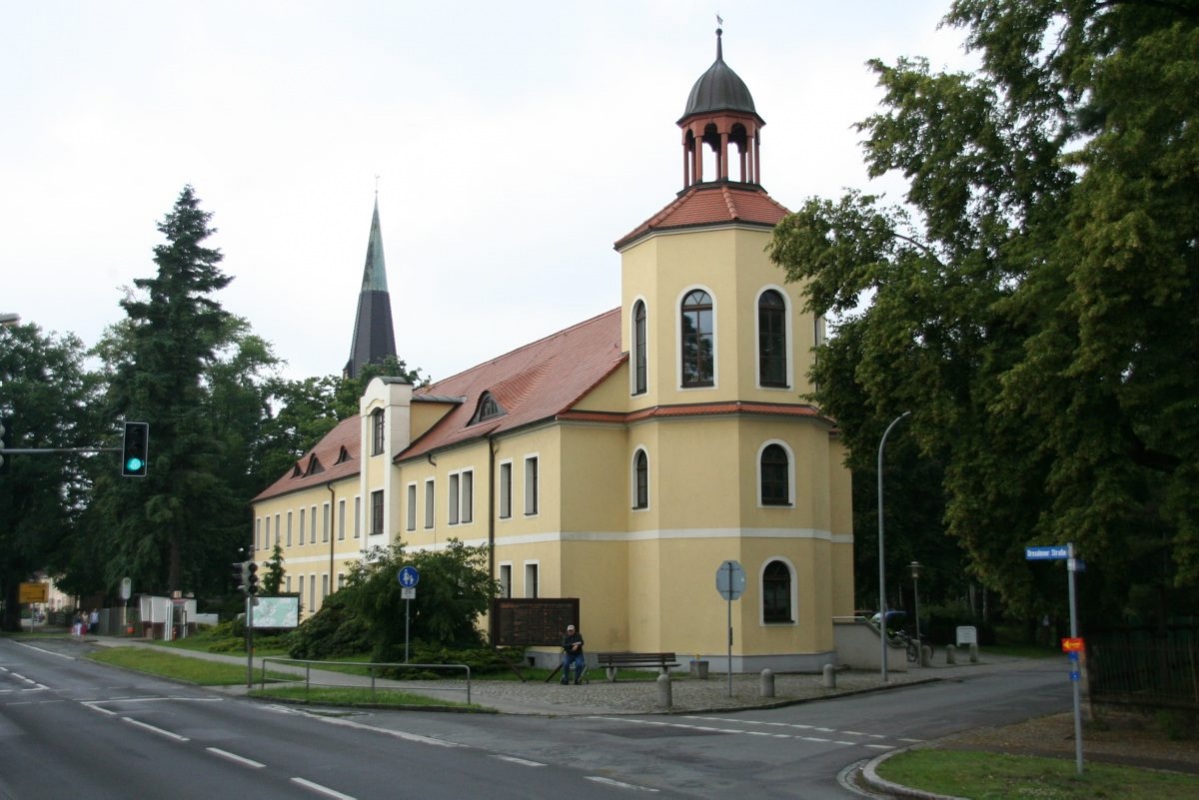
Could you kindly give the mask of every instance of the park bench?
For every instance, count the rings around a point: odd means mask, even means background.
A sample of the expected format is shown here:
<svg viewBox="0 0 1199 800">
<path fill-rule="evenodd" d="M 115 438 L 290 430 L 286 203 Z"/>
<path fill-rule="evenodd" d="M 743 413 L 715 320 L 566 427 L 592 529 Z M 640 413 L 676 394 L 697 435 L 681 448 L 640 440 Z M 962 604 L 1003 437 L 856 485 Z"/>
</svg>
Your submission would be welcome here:
<svg viewBox="0 0 1199 800">
<path fill-rule="evenodd" d="M 616 681 L 617 671 L 622 668 L 630 669 L 656 667 L 665 675 L 669 668 L 678 666 L 675 653 L 671 652 L 644 653 L 630 652 L 599 652 L 597 656 L 598 666 L 605 670 L 609 682 Z"/>
</svg>

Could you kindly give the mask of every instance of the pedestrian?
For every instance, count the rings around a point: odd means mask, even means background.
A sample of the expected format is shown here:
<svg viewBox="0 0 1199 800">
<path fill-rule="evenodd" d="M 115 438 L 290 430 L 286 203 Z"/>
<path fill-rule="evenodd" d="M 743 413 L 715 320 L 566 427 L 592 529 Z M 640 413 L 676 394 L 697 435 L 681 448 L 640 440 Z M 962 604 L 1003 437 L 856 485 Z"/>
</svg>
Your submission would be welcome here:
<svg viewBox="0 0 1199 800">
<path fill-rule="evenodd" d="M 88 619 L 88 633 L 91 635 L 97 635 L 98 633 L 100 616 L 98 609 L 93 608 Z"/>
<path fill-rule="evenodd" d="M 561 685 L 566 685 L 570 683 L 571 666 L 574 665 L 576 669 L 574 683 L 579 685 L 585 669 L 585 662 L 583 650 L 584 642 L 583 637 L 576 631 L 576 627 L 572 624 L 567 627 L 562 644 L 563 652 Z"/>
</svg>

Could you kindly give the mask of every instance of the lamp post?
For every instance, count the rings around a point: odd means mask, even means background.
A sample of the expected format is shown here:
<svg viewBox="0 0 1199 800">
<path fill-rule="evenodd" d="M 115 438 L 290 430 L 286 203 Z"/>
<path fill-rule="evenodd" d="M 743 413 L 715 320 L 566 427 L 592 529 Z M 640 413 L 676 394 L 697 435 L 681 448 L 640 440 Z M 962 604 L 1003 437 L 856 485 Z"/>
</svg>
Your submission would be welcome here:
<svg viewBox="0 0 1199 800">
<path fill-rule="evenodd" d="M 918 651 L 918 659 L 917 663 L 923 666 L 922 660 L 923 654 L 920 625 L 920 616 L 918 586 L 918 580 L 923 567 L 921 563 L 917 561 L 912 561 L 910 566 L 914 587 L 914 598 L 916 621 L 916 640 Z"/>
<path fill-rule="evenodd" d="M 884 526 L 883 459 L 886 440 L 892 429 L 902 420 L 910 415 L 910 411 L 902 414 L 893 420 L 884 431 L 879 444 L 877 464 L 878 500 L 878 549 L 879 571 L 879 603 L 881 670 L 881 678 L 884 683 L 888 681 L 887 666 L 887 639 L 886 635 L 887 615 L 886 596 Z"/>
</svg>

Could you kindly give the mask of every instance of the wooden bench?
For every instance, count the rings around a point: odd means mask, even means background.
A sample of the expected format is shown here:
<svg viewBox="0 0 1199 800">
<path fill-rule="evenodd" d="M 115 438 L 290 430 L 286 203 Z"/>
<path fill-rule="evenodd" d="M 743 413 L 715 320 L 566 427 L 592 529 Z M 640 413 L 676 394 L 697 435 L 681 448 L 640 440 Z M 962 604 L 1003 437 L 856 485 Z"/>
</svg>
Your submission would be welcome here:
<svg viewBox="0 0 1199 800">
<path fill-rule="evenodd" d="M 606 671 L 607 678 L 611 682 L 616 681 L 617 671 L 622 668 L 628 668 L 632 669 L 654 667 L 658 668 L 663 675 L 669 668 L 679 666 L 676 662 L 676 654 L 672 652 L 648 653 L 626 652 L 599 652 L 597 656 L 598 665 Z"/>
</svg>

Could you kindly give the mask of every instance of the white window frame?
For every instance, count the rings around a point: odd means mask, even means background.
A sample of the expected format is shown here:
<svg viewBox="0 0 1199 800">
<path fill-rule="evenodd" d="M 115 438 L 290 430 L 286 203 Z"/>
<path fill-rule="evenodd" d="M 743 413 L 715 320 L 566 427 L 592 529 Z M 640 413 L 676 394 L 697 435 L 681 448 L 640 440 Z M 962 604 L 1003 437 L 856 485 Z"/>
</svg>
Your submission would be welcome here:
<svg viewBox="0 0 1199 800">
<path fill-rule="evenodd" d="M 629 347 L 631 353 L 629 375 L 631 396 L 642 396 L 649 393 L 652 385 L 651 374 L 652 367 L 650 355 L 651 351 L 650 305 L 643 295 L 637 295 L 630 306 Z M 646 386 L 644 391 L 638 391 L 637 382 L 637 332 L 636 309 L 639 303 L 645 308 L 645 332 L 644 355 L 646 366 Z"/>
<path fill-rule="evenodd" d="M 417 518 L 417 484 L 411 481 L 407 486 L 406 496 L 407 500 L 406 519 L 406 531 L 415 531 Z"/>
<path fill-rule="evenodd" d="M 289 510 L 287 513 L 287 524 L 286 545 L 289 549 L 293 543 L 293 511 Z"/>
<path fill-rule="evenodd" d="M 261 528 L 262 518 L 255 518 L 254 537 L 254 550 L 257 551 L 261 550 Z"/>
<path fill-rule="evenodd" d="M 686 287 L 677 295 L 674 305 L 674 369 L 676 373 L 676 389 L 681 392 L 710 391 L 719 388 L 720 367 L 719 362 L 719 342 L 720 344 L 718 305 L 717 295 L 711 288 L 701 284 L 694 284 Z M 692 292 L 698 290 L 707 293 L 711 300 L 712 309 L 713 373 L 711 386 L 684 386 L 682 364 L 682 301 Z"/>
<path fill-rule="evenodd" d="M 537 599 L 540 595 L 540 572 L 539 568 L 540 564 L 539 560 L 528 560 L 523 562 L 524 572 L 524 583 L 523 588 L 525 599 Z"/>
<path fill-rule="evenodd" d="M 381 535 L 384 531 L 385 525 L 386 503 L 386 497 L 383 489 L 372 490 L 370 495 L 371 505 L 370 535 Z M 376 527 L 376 517 L 375 513 L 376 503 L 376 497 L 380 498 L 379 506 L 380 512 L 378 516 L 378 526 Z"/>
<path fill-rule="evenodd" d="M 639 445 L 634 450 L 630 466 L 630 494 L 631 502 L 630 506 L 633 511 L 642 512 L 650 509 L 652 493 L 650 483 L 650 461 L 648 449 L 644 445 Z M 646 504 L 642 506 L 637 506 L 637 456 L 641 453 L 645 454 L 647 466 L 646 475 Z"/>
<path fill-rule="evenodd" d="M 500 519 L 510 519 L 512 515 L 512 459 L 500 461 L 497 478 L 498 484 L 498 514 Z"/>
<path fill-rule="evenodd" d="M 447 501 L 447 524 L 451 526 L 456 526 L 459 521 L 459 497 L 460 473 L 452 472 L 448 476 Z"/>
<path fill-rule="evenodd" d="M 796 490 L 796 460 L 794 452 L 787 442 L 777 439 L 771 439 L 763 442 L 759 447 L 755 456 L 755 468 L 756 480 L 755 487 L 757 507 L 763 509 L 786 510 L 794 510 L 799 502 Z M 780 445 L 788 455 L 788 502 L 782 505 L 764 504 L 762 500 L 762 477 L 761 463 L 763 451 L 771 445 Z"/>
<path fill-rule="evenodd" d="M 355 495 L 354 500 L 353 539 L 360 539 L 362 530 L 361 521 L 361 495 Z"/>
<path fill-rule="evenodd" d="M 513 565 L 511 561 L 501 561 L 499 564 L 499 577 L 498 575 L 500 597 L 507 599 L 512 597 L 512 571 Z"/>
<path fill-rule="evenodd" d="M 524 480 L 523 484 L 524 504 L 524 516 L 529 517 L 537 516 L 540 512 L 541 479 L 540 475 L 539 454 L 529 454 L 524 457 Z"/>
<path fill-rule="evenodd" d="M 337 541 L 344 541 L 346 529 L 346 503 L 345 499 L 338 499 L 338 514 L 337 537 Z"/>
<path fill-rule="evenodd" d="M 302 507 L 299 510 L 299 530 L 298 545 L 302 547 L 305 543 L 306 509 Z"/>
<path fill-rule="evenodd" d="M 322 503 L 322 543 L 328 543 L 331 530 L 331 519 L 332 509 L 330 501 Z"/>
<path fill-rule="evenodd" d="M 424 481 L 425 491 L 425 504 L 424 529 L 433 529 L 436 523 L 435 512 L 435 478 L 429 478 Z"/>
</svg>

